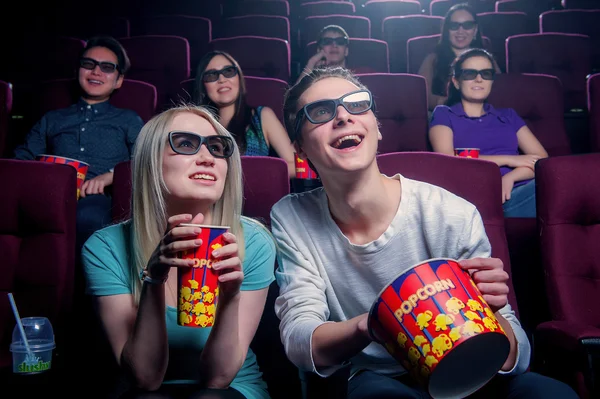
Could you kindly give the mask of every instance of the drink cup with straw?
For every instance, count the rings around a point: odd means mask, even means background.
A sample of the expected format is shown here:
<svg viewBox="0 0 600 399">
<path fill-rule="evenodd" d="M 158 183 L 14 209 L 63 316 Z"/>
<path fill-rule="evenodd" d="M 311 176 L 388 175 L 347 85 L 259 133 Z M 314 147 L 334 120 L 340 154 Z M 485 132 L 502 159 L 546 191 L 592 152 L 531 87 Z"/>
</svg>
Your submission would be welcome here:
<svg viewBox="0 0 600 399">
<path fill-rule="evenodd" d="M 13 372 L 21 374 L 34 374 L 49 370 L 51 368 L 52 354 L 55 345 L 53 329 L 48 319 L 44 317 L 28 317 L 21 319 L 12 293 L 7 293 L 15 319 L 17 324 L 12 335 L 12 342 L 9 348 L 13 354 Z"/>
</svg>

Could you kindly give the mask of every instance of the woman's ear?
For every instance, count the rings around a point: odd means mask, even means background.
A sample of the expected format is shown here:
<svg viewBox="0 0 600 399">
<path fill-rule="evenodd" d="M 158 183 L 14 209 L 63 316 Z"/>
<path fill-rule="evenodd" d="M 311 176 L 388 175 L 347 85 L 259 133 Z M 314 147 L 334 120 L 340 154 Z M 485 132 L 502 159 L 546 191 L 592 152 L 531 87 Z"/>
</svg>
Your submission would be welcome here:
<svg viewBox="0 0 600 399">
<path fill-rule="evenodd" d="M 452 82 L 454 86 L 457 90 L 461 90 L 459 88 L 459 81 L 454 77 L 452 77 Z"/>
</svg>

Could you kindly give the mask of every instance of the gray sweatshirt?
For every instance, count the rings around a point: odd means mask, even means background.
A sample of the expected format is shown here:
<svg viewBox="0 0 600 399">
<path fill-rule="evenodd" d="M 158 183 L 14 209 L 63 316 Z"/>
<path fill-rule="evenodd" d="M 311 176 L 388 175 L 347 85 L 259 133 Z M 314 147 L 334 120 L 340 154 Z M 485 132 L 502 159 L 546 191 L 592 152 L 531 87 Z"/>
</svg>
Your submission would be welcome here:
<svg viewBox="0 0 600 399">
<path fill-rule="evenodd" d="M 281 338 L 288 357 L 300 369 L 314 372 L 322 376 L 329 376 L 343 365 L 316 369 L 312 357 L 311 343 L 313 331 L 323 323 L 344 321 L 368 312 L 380 291 L 402 272 L 425 260 L 433 258 L 450 258 L 458 260 L 479 257 L 491 257 L 491 245 L 486 235 L 481 217 L 474 205 L 442 188 L 426 183 L 405 178 L 399 174 L 393 177 L 401 181 L 402 195 L 398 210 L 388 229 L 376 240 L 363 245 L 352 244 L 341 231 L 330 215 L 326 193 L 322 188 L 299 194 L 290 194 L 279 201 L 273 208 L 271 214 L 272 228 L 278 247 L 276 279 L 280 287 L 280 296 L 276 299 L 275 310 L 281 321 L 280 328 Z M 388 375 L 398 375 L 407 372 L 380 344 L 373 342 L 348 361 L 352 364 L 352 373 L 362 368 Z M 518 343 L 518 357 L 514 368 L 505 374 L 521 374 L 527 369 L 530 359 L 530 346 L 527 337 L 511 307 L 509 303 L 499 311 L 511 325 Z"/>
</svg>

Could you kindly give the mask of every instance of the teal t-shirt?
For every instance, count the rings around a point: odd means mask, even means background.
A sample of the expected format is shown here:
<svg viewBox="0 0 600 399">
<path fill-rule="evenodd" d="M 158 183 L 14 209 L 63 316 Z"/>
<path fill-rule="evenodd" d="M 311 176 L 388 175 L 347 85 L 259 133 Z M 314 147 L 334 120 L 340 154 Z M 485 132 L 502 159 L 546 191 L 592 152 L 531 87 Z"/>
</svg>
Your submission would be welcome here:
<svg viewBox="0 0 600 399">
<path fill-rule="evenodd" d="M 103 296 L 123 294 L 131 294 L 130 273 L 130 260 L 131 255 L 130 240 L 131 222 L 123 222 L 100 230 L 94 233 L 85 244 L 82 251 L 82 256 L 86 281 L 86 293 L 96 296 Z M 193 328 L 178 326 L 177 321 L 177 312 L 175 307 L 166 307 L 166 320 L 169 348 L 169 363 L 164 383 L 192 383 L 198 381 L 199 369 L 198 359 L 212 328 Z M 260 290 L 268 287 L 274 280 L 275 244 L 269 233 L 262 227 L 242 217 L 242 224 L 245 242 L 245 258 L 243 262 L 244 280 L 241 287 L 242 291 Z M 268 399 L 269 395 L 257 363 L 255 355 L 250 348 L 244 363 L 230 386 L 240 392 L 248 399 Z"/>
</svg>

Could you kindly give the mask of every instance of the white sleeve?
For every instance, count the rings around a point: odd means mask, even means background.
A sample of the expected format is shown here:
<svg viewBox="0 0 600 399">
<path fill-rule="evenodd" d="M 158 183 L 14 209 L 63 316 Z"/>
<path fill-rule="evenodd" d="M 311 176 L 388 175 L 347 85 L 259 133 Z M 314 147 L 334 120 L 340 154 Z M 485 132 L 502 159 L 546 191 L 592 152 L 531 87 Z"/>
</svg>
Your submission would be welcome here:
<svg viewBox="0 0 600 399">
<path fill-rule="evenodd" d="M 473 212 L 471 216 L 471 220 L 467 223 L 465 223 L 464 233 L 457 242 L 459 247 L 457 249 L 458 255 L 456 259 L 459 260 L 475 258 L 486 258 L 491 257 L 491 245 L 487 236 L 481 215 L 475 207 L 473 207 Z"/>
<path fill-rule="evenodd" d="M 531 347 L 527 336 L 509 303 L 498 311 L 509 323 L 512 329 L 518 345 L 517 348 L 517 355 L 514 367 L 508 371 L 499 371 L 499 374 L 517 375 L 525 372 L 529 366 L 531 353 Z"/>
<path fill-rule="evenodd" d="M 528 338 L 513 310 L 509 303 L 498 311 L 509 323 L 515 336 L 518 346 L 517 357 L 513 369 L 509 371 L 500 371 L 499 374 L 517 375 L 525 372 L 530 363 L 531 349 Z M 469 240 L 464 247 L 463 255 L 458 259 L 466 259 L 478 257 L 491 257 L 491 246 L 485 232 L 485 228 L 479 212 L 475 209 L 471 224 L 471 229 L 469 233 L 464 236 Z"/>
<path fill-rule="evenodd" d="M 280 290 L 279 296 L 275 303 L 275 312 L 281 321 L 280 326 L 281 339 L 287 355 L 291 362 L 301 369 L 316 372 L 312 356 L 312 335 L 315 329 L 327 321 L 330 315 L 325 291 L 326 285 L 319 273 L 317 267 L 305 258 L 295 244 L 294 239 L 285 228 L 281 222 L 278 214 L 275 210 L 271 215 L 271 227 L 278 246 L 277 251 L 278 267 L 275 274 Z M 300 234 L 304 230 L 294 225 L 293 233 Z M 298 241 L 301 237 L 295 237 Z"/>
</svg>

